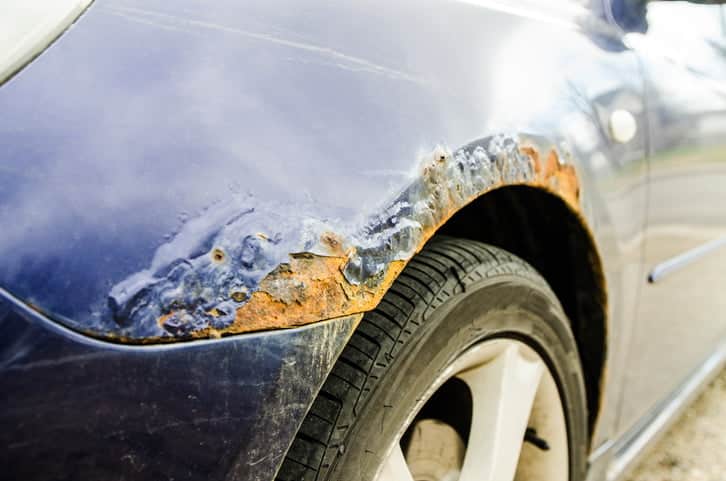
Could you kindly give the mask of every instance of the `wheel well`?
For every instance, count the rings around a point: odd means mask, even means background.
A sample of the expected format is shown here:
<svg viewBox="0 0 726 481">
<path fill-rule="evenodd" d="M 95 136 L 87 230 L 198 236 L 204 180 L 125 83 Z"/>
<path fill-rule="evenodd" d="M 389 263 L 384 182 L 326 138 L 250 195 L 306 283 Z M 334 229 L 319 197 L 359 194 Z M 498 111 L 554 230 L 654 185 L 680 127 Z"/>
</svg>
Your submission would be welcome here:
<svg viewBox="0 0 726 481">
<path fill-rule="evenodd" d="M 583 220 L 559 197 L 542 189 L 525 186 L 509 186 L 494 190 L 480 197 L 456 213 L 437 233 L 480 241 L 507 250 L 528 262 L 545 278 L 559 299 L 569 319 L 582 362 L 586 386 L 590 432 L 592 433 L 600 406 L 600 393 L 606 350 L 606 291 L 600 260 L 593 240 Z"/>
</svg>

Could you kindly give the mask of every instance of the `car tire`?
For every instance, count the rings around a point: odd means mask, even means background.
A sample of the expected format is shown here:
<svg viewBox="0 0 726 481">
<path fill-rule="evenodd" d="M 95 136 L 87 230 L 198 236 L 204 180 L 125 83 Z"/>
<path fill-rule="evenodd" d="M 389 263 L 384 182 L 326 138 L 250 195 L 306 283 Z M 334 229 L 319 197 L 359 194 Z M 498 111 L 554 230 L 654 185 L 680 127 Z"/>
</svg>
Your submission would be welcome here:
<svg viewBox="0 0 726 481">
<path fill-rule="evenodd" d="M 484 472 L 477 474 L 477 479 L 495 479 L 516 468 L 518 480 L 576 481 L 585 478 L 588 437 L 586 398 L 581 364 L 569 323 L 560 303 L 543 278 L 526 262 L 499 248 L 464 239 L 435 237 L 412 259 L 375 309 L 366 313 L 336 363 L 305 418 L 277 474 L 276 481 L 387 481 L 391 479 L 458 479 L 458 475 L 433 473 L 437 470 L 471 471 L 475 458 Z M 480 435 L 492 439 L 495 428 L 482 429 L 481 420 L 472 428 L 473 419 L 490 419 L 498 409 L 506 410 L 532 395 L 531 413 L 547 399 L 557 399 L 562 414 L 563 452 L 555 463 L 549 440 L 538 435 L 530 413 L 512 429 L 522 445 L 510 448 L 511 441 L 493 455 L 477 444 L 477 455 L 465 453 Z M 461 382 L 469 373 L 491 368 L 504 350 L 522 353 L 512 365 L 528 367 L 527 362 L 540 363 L 556 394 L 540 394 L 541 386 L 533 395 L 524 376 L 522 393 L 494 399 L 497 388 L 482 388 L 486 394 L 476 394 L 478 385 Z M 427 443 L 445 443 L 438 447 L 416 443 L 417 449 L 447 451 L 446 457 L 460 461 L 425 460 L 414 467 L 432 472 L 425 475 L 386 476 L 395 453 L 407 451 L 405 462 L 412 472 L 411 447 L 425 428 L 432 434 Z M 487 351 L 487 360 L 453 373 L 452 369 L 474 352 Z M 516 456 L 514 468 L 490 465 L 505 457 L 500 451 Z M 502 374 L 502 387 L 520 374 Z M 499 419 L 518 419 L 524 417 L 502 412 Z M 544 459 L 556 468 L 551 472 L 536 459 Z M 543 453 L 527 455 L 529 469 L 521 459 L 530 451 Z"/>
</svg>

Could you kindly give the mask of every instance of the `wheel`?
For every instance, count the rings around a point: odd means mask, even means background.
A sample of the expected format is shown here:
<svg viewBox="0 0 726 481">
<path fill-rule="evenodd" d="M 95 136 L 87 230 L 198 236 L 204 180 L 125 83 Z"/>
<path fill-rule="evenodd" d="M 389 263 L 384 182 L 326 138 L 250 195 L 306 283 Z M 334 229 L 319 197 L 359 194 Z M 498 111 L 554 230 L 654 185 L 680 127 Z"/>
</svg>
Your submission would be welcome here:
<svg viewBox="0 0 726 481">
<path fill-rule="evenodd" d="M 505 251 L 473 241 L 441 237 L 433 240 L 409 263 L 376 309 L 366 314 L 338 360 L 307 415 L 278 472 L 276 481 L 576 481 L 584 478 L 588 440 L 585 391 L 580 360 L 567 319 L 555 295 L 531 266 Z"/>
</svg>

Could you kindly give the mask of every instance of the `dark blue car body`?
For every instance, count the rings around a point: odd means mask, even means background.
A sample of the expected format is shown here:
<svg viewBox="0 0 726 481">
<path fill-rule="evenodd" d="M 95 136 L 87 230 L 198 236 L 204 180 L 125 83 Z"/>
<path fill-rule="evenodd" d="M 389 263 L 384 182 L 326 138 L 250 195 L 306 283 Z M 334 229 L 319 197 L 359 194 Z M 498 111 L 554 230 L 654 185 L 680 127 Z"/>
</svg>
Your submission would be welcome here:
<svg viewBox="0 0 726 481">
<path fill-rule="evenodd" d="M 272 480 L 304 416 L 362 314 L 374 306 L 403 264 L 459 210 L 496 190 L 527 187 L 559 200 L 578 220 L 583 236 L 593 242 L 588 265 L 603 291 L 590 292 L 603 323 L 594 318 L 590 342 L 599 345 L 589 367 L 593 416 L 592 479 L 615 479 L 629 464 L 635 442 L 670 402 L 683 402 L 688 382 L 703 381 L 723 363 L 724 301 L 717 293 L 726 259 L 718 249 L 726 232 L 726 162 L 726 37 L 697 39 L 710 54 L 683 65 L 661 59 L 642 24 L 624 25 L 628 2 L 423 0 L 394 2 L 96 0 L 68 31 L 0 88 L 0 449 L 0 477 L 10 480 L 141 479 Z M 719 254 L 662 283 L 654 282 L 670 260 L 708 243 Z M 610 112 L 628 110 L 640 128 L 621 143 L 607 126 Z M 695 10 L 719 14 L 721 6 L 686 6 Z M 440 201 L 439 186 L 462 194 Z M 531 232 L 532 244 L 548 233 Z M 483 168 L 493 176 L 481 182 Z"/>
</svg>

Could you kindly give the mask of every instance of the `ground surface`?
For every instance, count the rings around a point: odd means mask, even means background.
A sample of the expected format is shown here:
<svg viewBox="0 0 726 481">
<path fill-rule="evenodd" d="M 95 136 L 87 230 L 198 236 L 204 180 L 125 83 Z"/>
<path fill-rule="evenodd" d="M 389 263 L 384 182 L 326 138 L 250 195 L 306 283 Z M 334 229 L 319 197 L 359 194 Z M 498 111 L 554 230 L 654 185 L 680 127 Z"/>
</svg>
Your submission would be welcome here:
<svg viewBox="0 0 726 481">
<path fill-rule="evenodd" d="M 726 481 L 726 369 L 719 376 L 683 415 L 655 447 L 627 481 Z"/>
</svg>

